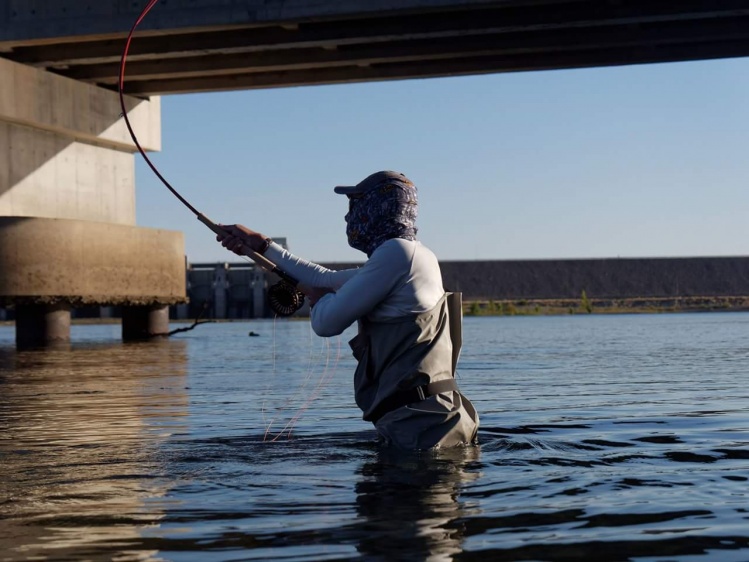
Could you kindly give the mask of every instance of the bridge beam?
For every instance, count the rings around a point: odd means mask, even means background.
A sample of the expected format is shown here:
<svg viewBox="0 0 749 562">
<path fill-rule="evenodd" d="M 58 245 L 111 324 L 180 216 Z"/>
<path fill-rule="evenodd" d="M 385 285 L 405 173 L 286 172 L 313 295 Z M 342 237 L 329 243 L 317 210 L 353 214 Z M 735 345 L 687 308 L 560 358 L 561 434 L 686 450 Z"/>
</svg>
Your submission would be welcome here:
<svg viewBox="0 0 749 562">
<path fill-rule="evenodd" d="M 129 53 L 125 87 L 132 96 L 293 86 L 665 62 L 749 56 L 749 4 L 744 0 L 346 0 L 217 0 L 185 1 L 161 0 L 139 26 Z M 0 11 L 0 56 L 110 89 L 116 88 L 125 37 L 146 2 L 114 0 L 10 0 L 11 8 Z"/>
</svg>

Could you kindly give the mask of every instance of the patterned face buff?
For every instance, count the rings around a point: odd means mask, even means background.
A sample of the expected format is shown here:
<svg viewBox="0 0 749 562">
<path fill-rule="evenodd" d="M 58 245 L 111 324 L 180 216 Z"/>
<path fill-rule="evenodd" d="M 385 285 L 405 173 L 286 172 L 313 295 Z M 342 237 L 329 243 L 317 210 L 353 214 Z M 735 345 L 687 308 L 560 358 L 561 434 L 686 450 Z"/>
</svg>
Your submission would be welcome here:
<svg viewBox="0 0 749 562">
<path fill-rule="evenodd" d="M 418 211 L 417 189 L 412 183 L 390 180 L 363 194 L 349 195 L 349 211 L 345 218 L 347 225 L 346 231 L 349 245 L 366 253 L 368 257 L 385 241 L 392 238 L 400 238 L 415 241 L 417 230 L 415 223 Z"/>
</svg>

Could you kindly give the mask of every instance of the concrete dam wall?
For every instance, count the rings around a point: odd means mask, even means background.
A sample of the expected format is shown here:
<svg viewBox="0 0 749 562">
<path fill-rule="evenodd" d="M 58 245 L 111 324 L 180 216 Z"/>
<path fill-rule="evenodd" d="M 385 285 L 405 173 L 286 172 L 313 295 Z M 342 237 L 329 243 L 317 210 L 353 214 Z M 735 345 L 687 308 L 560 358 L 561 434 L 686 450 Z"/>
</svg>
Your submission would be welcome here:
<svg viewBox="0 0 749 562">
<path fill-rule="evenodd" d="M 463 292 L 464 300 L 517 299 L 578 299 L 583 291 L 591 298 L 610 299 L 749 296 L 749 257 L 694 257 L 690 258 L 623 258 L 554 260 L 472 261 L 449 261 L 441 263 L 445 289 Z"/>
<path fill-rule="evenodd" d="M 734 257 L 642 258 L 618 258 L 584 259 L 441 261 L 444 286 L 448 290 L 462 292 L 464 301 L 487 300 L 514 300 L 579 299 L 583 290 L 591 298 L 610 299 L 749 296 L 749 257 Z M 336 270 L 361 264 L 331 263 L 326 266 Z"/>
</svg>

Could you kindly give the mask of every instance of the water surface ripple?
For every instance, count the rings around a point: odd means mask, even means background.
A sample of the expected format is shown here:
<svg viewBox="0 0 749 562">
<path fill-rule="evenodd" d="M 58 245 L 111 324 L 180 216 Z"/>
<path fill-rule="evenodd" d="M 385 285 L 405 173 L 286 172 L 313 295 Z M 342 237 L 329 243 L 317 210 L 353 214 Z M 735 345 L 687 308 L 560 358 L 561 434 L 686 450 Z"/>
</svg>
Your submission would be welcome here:
<svg viewBox="0 0 749 562">
<path fill-rule="evenodd" d="M 73 326 L 73 344 L 43 351 L 15 351 L 12 326 L 0 327 L 0 560 L 131 560 L 218 561 L 272 560 L 599 560 L 604 561 L 749 560 L 749 313 L 497 318 L 466 318 L 458 381 L 481 413 L 480 447 L 406 455 L 378 447 L 371 427 L 361 420 L 352 398 L 353 363 L 345 343 L 352 333 L 328 340 L 314 337 L 306 321 L 207 324 L 160 342 L 122 344 L 117 326 Z"/>
</svg>

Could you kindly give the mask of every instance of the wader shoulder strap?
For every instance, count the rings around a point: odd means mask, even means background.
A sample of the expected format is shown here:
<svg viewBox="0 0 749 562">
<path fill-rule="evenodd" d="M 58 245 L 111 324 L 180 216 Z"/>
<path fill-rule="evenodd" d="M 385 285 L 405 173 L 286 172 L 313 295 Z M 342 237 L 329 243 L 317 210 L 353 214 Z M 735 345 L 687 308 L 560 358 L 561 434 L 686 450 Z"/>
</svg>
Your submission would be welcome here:
<svg viewBox="0 0 749 562">
<path fill-rule="evenodd" d="M 447 304 L 449 319 L 450 336 L 453 348 L 452 355 L 452 372 L 454 377 L 456 372 L 459 357 L 462 346 L 462 320 L 463 316 L 462 309 L 462 293 L 458 292 L 447 292 Z"/>
</svg>

